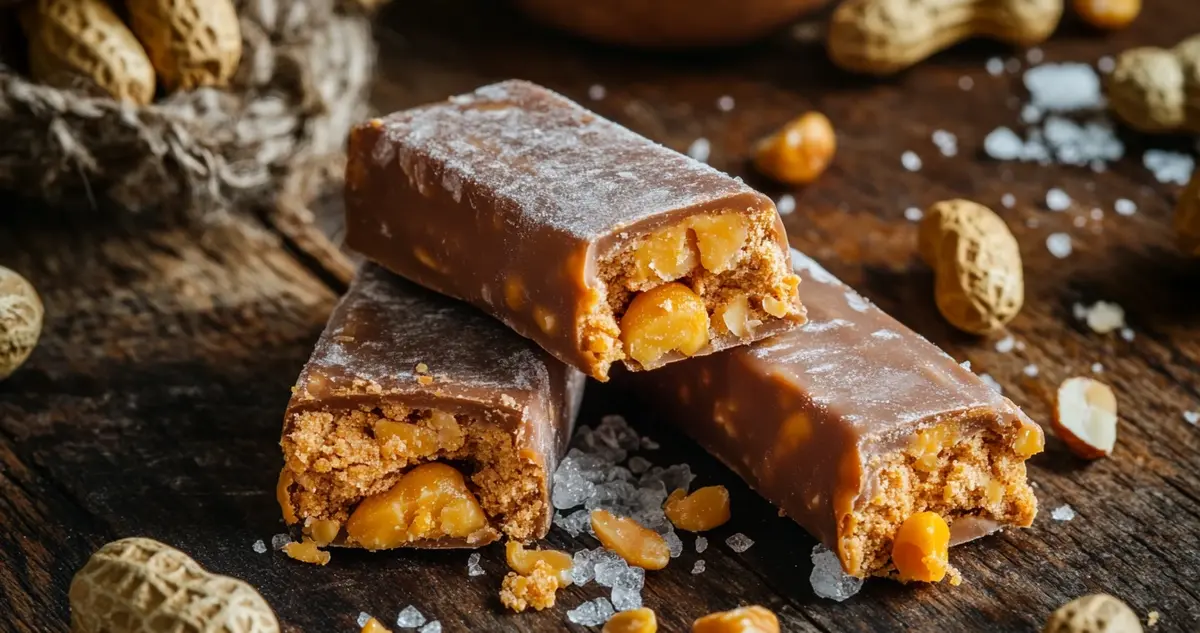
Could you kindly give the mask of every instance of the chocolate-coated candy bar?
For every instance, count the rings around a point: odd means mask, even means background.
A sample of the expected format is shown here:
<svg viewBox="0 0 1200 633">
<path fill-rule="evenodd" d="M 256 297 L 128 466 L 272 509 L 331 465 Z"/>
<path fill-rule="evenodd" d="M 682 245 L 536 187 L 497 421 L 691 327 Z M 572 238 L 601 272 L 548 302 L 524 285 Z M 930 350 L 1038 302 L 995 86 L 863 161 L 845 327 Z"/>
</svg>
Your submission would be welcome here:
<svg viewBox="0 0 1200 633">
<path fill-rule="evenodd" d="M 285 461 L 277 492 L 286 522 L 322 546 L 330 544 L 378 550 L 399 547 L 476 547 L 506 536 L 521 540 L 544 537 L 551 523 L 550 489 L 553 472 L 569 438 L 583 388 L 584 376 L 468 305 L 431 292 L 367 263 L 332 315 L 297 383 L 286 412 L 281 443 Z"/>
<path fill-rule="evenodd" d="M 612 363 L 619 360 L 635 370 L 655 368 L 687 356 L 696 356 L 754 341 L 801 324 L 805 315 L 797 296 L 798 279 L 790 270 L 784 228 L 772 201 L 735 179 L 625 129 L 538 85 L 510 80 L 441 102 L 357 125 L 350 136 L 346 191 L 347 243 L 372 260 L 427 287 L 473 303 L 570 364 L 603 381 Z"/>
<path fill-rule="evenodd" d="M 987 534 L 1002 526 L 1029 526 L 1036 513 L 1036 499 L 1026 481 L 1025 460 L 1043 448 L 1043 432 L 1023 412 L 935 346 L 883 312 L 797 250 L 791 259 L 804 280 L 808 325 L 751 346 L 667 367 L 634 381 L 652 401 L 664 403 L 679 426 L 748 482 L 752 487 L 837 553 L 846 573 L 861 576 L 886 570 L 894 535 L 903 521 L 918 511 L 935 511 L 950 524 L 951 544 Z"/>
</svg>

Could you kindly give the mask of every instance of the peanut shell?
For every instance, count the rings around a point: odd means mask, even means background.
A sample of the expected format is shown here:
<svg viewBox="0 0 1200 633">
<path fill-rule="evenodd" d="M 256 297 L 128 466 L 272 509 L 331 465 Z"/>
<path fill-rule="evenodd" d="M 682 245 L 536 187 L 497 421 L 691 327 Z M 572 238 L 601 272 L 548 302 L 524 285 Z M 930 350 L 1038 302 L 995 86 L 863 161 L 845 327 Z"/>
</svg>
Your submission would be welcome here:
<svg viewBox="0 0 1200 633">
<path fill-rule="evenodd" d="M 144 45 L 165 87 L 171 91 L 178 89 L 189 90 L 203 86 L 225 87 L 236 70 L 242 54 L 242 41 L 238 16 L 231 0 L 126 0 L 133 30 Z"/>
<path fill-rule="evenodd" d="M 1138 615 L 1120 599 L 1107 594 L 1092 594 L 1072 601 L 1052 613 L 1041 633 L 1144 633 Z"/>
<path fill-rule="evenodd" d="M 1200 132 L 1200 35 L 1195 35 L 1183 41 L 1173 48 L 1142 47 L 1127 50 L 1118 57 L 1113 71 L 1106 80 L 1106 91 L 1112 111 L 1126 123 L 1137 130 L 1150 133 L 1168 133 L 1182 130 Z"/>
<path fill-rule="evenodd" d="M 42 328 L 44 312 L 41 301 L 32 285 L 20 275 L 10 269 L 0 266 L 0 380 L 7 378 L 22 365 L 32 352 L 38 340 Z"/>
</svg>

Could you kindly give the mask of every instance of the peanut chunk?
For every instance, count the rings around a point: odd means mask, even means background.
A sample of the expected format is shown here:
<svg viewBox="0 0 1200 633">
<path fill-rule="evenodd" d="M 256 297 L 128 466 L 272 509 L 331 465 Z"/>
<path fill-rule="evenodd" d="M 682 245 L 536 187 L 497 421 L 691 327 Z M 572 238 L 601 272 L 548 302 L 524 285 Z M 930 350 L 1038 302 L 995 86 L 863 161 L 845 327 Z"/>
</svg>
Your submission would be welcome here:
<svg viewBox="0 0 1200 633">
<path fill-rule="evenodd" d="M 601 633 L 657 633 L 657 623 L 654 611 L 645 607 L 616 613 L 604 625 Z"/>
<path fill-rule="evenodd" d="M 558 577 L 548 563 L 543 560 L 537 560 L 528 576 L 509 571 L 502 582 L 500 598 L 503 605 L 516 612 L 522 612 L 530 606 L 539 611 L 555 605 L 556 592 L 560 585 Z"/>
<path fill-rule="evenodd" d="M 780 628 L 777 616 L 772 612 L 764 607 L 756 605 L 752 605 L 723 612 L 717 612 L 702 617 L 693 622 L 692 633 L 780 633 Z"/>
<path fill-rule="evenodd" d="M 375 618 L 371 617 L 363 625 L 360 633 L 392 633 Z"/>
<path fill-rule="evenodd" d="M 568 553 L 556 550 L 527 550 L 519 542 L 510 540 L 506 544 L 506 559 L 510 568 L 520 574 L 528 576 L 533 573 L 534 568 L 538 562 L 544 562 L 559 580 L 561 586 L 568 586 L 572 581 L 573 557 Z"/>
<path fill-rule="evenodd" d="M 329 545 L 337 536 L 342 525 L 336 520 L 313 520 L 306 523 L 305 530 L 306 534 L 310 535 L 317 546 L 322 547 Z"/>
<path fill-rule="evenodd" d="M 1039 453 L 1044 449 L 1044 435 L 1039 427 L 1032 425 L 1023 425 L 1017 434 L 1014 443 L 1013 448 L 1017 455 L 1026 458 Z"/>
<path fill-rule="evenodd" d="M 723 305 L 718 311 L 720 320 L 729 332 L 740 338 L 749 338 L 757 327 L 763 323 L 759 319 L 750 319 L 750 308 L 748 299 L 744 294 L 740 294 Z"/>
<path fill-rule="evenodd" d="M 689 532 L 700 532 L 713 529 L 727 522 L 731 517 L 729 495 L 726 487 L 718 485 L 700 488 L 689 495 L 682 489 L 674 490 L 666 501 L 664 507 L 665 514 L 675 527 Z"/>
<path fill-rule="evenodd" d="M 432 456 L 440 450 L 453 451 L 460 449 L 465 441 L 465 433 L 453 414 L 433 409 L 424 424 L 416 424 L 385 419 L 381 419 L 375 422 L 373 429 L 376 439 L 388 446 L 394 438 L 399 442 L 389 448 L 399 454 L 410 458 L 420 458 Z"/>
<path fill-rule="evenodd" d="M 285 545 L 283 550 L 286 555 L 295 560 L 302 562 L 324 566 L 332 559 L 330 553 L 320 549 L 315 542 L 309 539 L 305 539 L 301 542 L 291 542 Z"/>
<path fill-rule="evenodd" d="M 282 514 L 286 524 L 291 525 L 297 523 L 299 520 L 291 503 L 289 490 L 294 481 L 294 477 L 292 471 L 285 466 L 281 471 L 276 490 L 277 501 L 281 508 Z"/>
<path fill-rule="evenodd" d="M 945 576 L 949 567 L 948 558 L 948 550 L 950 534 L 946 521 L 937 513 L 925 511 L 916 513 L 904 521 L 897 532 L 892 549 L 892 561 L 898 572 L 900 581 L 940 582 Z"/>
<path fill-rule="evenodd" d="M 365 498 L 353 512 L 346 524 L 347 540 L 370 550 L 390 549 L 419 540 L 443 538 L 464 538 L 469 543 L 480 538 L 488 526 L 487 519 L 477 500 L 467 487 L 462 474 L 450 465 L 435 462 L 418 466 L 402 476 L 390 490 Z"/>
<path fill-rule="evenodd" d="M 790 304 L 771 296 L 764 296 L 761 301 L 763 311 L 772 316 L 779 318 L 784 317 L 791 309 Z"/>
<path fill-rule="evenodd" d="M 813 182 L 824 172 L 831 162 L 836 151 L 836 135 L 829 118 L 818 112 L 808 112 L 790 121 L 775 133 L 759 142 L 755 148 L 754 165 L 760 172 L 780 182 L 791 184 L 805 184 Z"/>
<path fill-rule="evenodd" d="M 646 237 L 633 255 L 637 281 L 656 279 L 664 281 L 673 281 L 686 275 L 696 266 L 696 253 L 689 243 L 689 228 L 685 223 L 660 230 Z"/>
<path fill-rule="evenodd" d="M 650 570 L 661 570 L 668 564 L 670 557 L 669 547 L 663 538 L 655 532 L 642 526 L 632 519 L 625 517 L 618 517 L 605 510 L 594 510 L 591 514 L 591 523 L 598 539 L 605 547 L 614 551 L 631 565 Z"/>
<path fill-rule="evenodd" d="M 943 448 L 951 446 L 957 439 L 957 433 L 947 425 L 941 425 L 922 430 L 915 435 L 910 442 L 907 453 L 916 460 L 912 467 L 923 472 L 930 472 L 938 468 L 938 457 Z"/>
<path fill-rule="evenodd" d="M 693 217 L 689 223 L 695 233 L 702 267 L 713 273 L 720 273 L 732 269 L 736 262 L 737 258 L 749 235 L 749 227 L 747 219 L 741 213 L 727 213 L 719 215 Z"/>
<path fill-rule="evenodd" d="M 629 357 L 644 365 L 651 365 L 669 352 L 678 351 L 687 356 L 693 355 L 708 343 L 709 317 L 704 303 L 697 294 L 681 283 L 673 282 L 652 289 L 636 296 L 629 305 L 620 321 L 621 338 L 627 349 Z"/>
</svg>

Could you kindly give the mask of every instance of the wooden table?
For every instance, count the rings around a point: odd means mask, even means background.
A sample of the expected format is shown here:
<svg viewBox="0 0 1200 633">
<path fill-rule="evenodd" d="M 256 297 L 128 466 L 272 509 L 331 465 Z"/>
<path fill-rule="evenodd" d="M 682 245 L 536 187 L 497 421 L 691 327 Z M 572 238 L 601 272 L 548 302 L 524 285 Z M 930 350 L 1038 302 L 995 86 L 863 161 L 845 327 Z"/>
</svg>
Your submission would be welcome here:
<svg viewBox="0 0 1200 633">
<path fill-rule="evenodd" d="M 1026 631 L 1038 629 L 1052 609 L 1079 595 L 1105 590 L 1126 600 L 1139 614 L 1161 613 L 1156 630 L 1196 631 L 1200 616 L 1200 429 L 1184 420 L 1184 411 L 1200 411 L 1200 264 L 1177 253 L 1168 223 L 1180 186 L 1158 182 L 1139 160 L 1144 148 L 1191 149 L 1187 137 L 1148 138 L 1123 132 L 1129 156 L 1100 175 L 1085 168 L 994 162 L 981 152 L 984 136 L 999 125 L 1019 126 L 1020 74 L 988 75 L 985 61 L 1015 53 L 997 44 L 969 43 L 893 79 L 850 77 L 829 65 L 819 47 L 784 35 L 748 48 L 688 55 L 644 54 L 582 44 L 530 25 L 496 3 L 459 1 L 393 4 L 380 19 L 382 56 L 375 104 L 383 111 L 407 107 L 514 75 L 544 83 L 680 151 L 700 136 L 712 142 L 711 163 L 780 197 L 784 189 L 758 179 L 745 165 L 753 141 L 803 110 L 827 112 L 840 134 L 837 161 L 816 184 L 792 192 L 798 209 L 786 219 L 792 242 L 910 326 L 995 380 L 1038 421 L 1049 420 L 1048 400 L 1061 379 L 1092 374 L 1095 362 L 1118 395 L 1122 417 L 1118 447 L 1112 458 L 1085 464 L 1051 437 L 1046 452 L 1029 462 L 1043 509 L 1034 525 L 955 549 L 951 558 L 966 578 L 963 586 L 908 586 L 872 580 L 858 596 L 840 605 L 814 597 L 808 581 L 813 540 L 690 442 L 639 411 L 612 389 L 592 389 L 582 423 L 619 411 L 663 444 L 656 463 L 691 463 L 701 483 L 729 485 L 737 516 L 711 536 L 704 574 L 690 574 L 696 555 L 688 536 L 684 555 L 646 581 L 645 601 L 658 612 L 663 631 L 685 631 L 692 619 L 713 610 L 760 602 L 778 613 L 787 631 Z M 48 317 L 40 346 L 26 367 L 0 387 L 0 631 L 66 631 L 69 615 L 66 593 L 72 575 L 103 542 L 143 534 L 180 547 L 212 570 L 241 577 L 260 589 L 290 631 L 352 631 L 360 610 L 391 620 L 408 603 L 441 620 L 447 631 L 563 631 L 565 610 L 603 594 L 595 584 L 564 590 L 556 607 L 541 613 L 504 614 L 496 596 L 504 566 L 501 547 L 484 549 L 485 577 L 466 577 L 467 552 L 337 553 L 324 569 L 252 551 L 251 544 L 284 530 L 272 492 L 281 461 L 277 445 L 281 415 L 291 386 L 340 289 L 318 265 L 276 242 L 272 227 L 244 219 L 207 229 L 139 228 L 21 208 L 4 203 L 0 263 L 26 275 L 41 291 Z M 961 195 L 1000 211 L 1020 240 L 1027 280 L 1026 306 L 1009 328 L 1023 349 L 996 351 L 997 338 L 979 339 L 953 331 L 934 310 L 930 272 L 914 256 L 916 229 L 903 210 Z M 1158 0 L 1126 32 L 1099 36 L 1069 18 L 1043 50 L 1047 61 L 1093 61 L 1135 44 L 1171 44 L 1200 27 L 1192 0 Z M 1124 306 L 1134 339 L 1096 334 L 1073 316 L 1073 304 L 1109 300 Z M 1057 260 L 1044 244 L 1052 231 L 1070 234 L 1074 252 Z M 1051 187 L 1061 187 L 1074 201 L 1066 212 L 1048 212 L 1043 200 Z M 958 155 L 943 157 L 930 140 L 938 128 L 957 135 Z M 739 556 L 721 542 L 737 530 L 758 542 Z M 549 543 L 573 549 L 595 545 L 554 531 Z M 1079 513 L 1071 522 L 1052 521 L 1049 511 L 1067 503 Z M 900 155 L 910 149 L 924 160 L 919 172 L 902 168 Z M 1132 217 L 1112 212 L 1118 197 L 1137 203 Z M 604 99 L 588 100 L 592 84 L 605 86 Z M 732 112 L 716 107 L 723 94 L 734 98 Z M 1013 209 L 999 205 L 1004 193 L 1016 196 Z"/>
</svg>

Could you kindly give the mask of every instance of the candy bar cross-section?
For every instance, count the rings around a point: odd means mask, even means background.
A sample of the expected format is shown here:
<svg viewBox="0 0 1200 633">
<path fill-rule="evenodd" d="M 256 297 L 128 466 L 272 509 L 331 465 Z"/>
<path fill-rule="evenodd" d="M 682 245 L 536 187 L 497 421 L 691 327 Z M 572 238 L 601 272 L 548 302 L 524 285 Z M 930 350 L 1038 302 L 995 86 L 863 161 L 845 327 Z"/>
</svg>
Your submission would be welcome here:
<svg viewBox="0 0 1200 633">
<path fill-rule="evenodd" d="M 781 510 L 836 552 L 847 574 L 887 574 L 894 536 L 905 520 L 919 512 L 934 512 L 949 524 L 951 545 L 972 539 L 1005 526 L 1029 526 L 1036 513 L 1036 499 L 1026 480 L 1025 460 L 1043 449 L 1043 432 L 1021 410 L 935 346 L 883 312 L 797 250 L 791 259 L 804 280 L 808 325 L 751 346 L 671 366 L 632 380 L 653 401 L 663 403 L 677 424 Z"/>
<path fill-rule="evenodd" d="M 550 497 L 553 472 L 569 438 L 583 388 L 584 376 L 472 307 L 422 288 L 367 263 L 332 315 L 297 383 L 286 412 L 281 443 L 285 462 L 277 492 L 286 522 L 317 543 L 379 550 L 400 547 L 476 547 L 506 536 L 523 541 L 545 536 L 553 514 Z"/>
<path fill-rule="evenodd" d="M 509 81 L 356 126 L 351 135 L 346 176 L 347 243 L 383 266 L 432 289 L 472 302 L 566 362 L 603 381 L 615 360 L 639 371 L 757 340 L 804 323 L 804 314 L 797 293 L 798 277 L 791 272 L 784 228 L 772 201 L 734 178 L 640 136 L 545 88 L 524 81 Z"/>
</svg>

